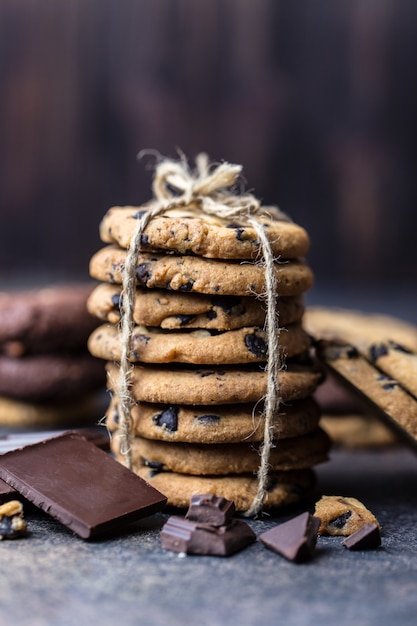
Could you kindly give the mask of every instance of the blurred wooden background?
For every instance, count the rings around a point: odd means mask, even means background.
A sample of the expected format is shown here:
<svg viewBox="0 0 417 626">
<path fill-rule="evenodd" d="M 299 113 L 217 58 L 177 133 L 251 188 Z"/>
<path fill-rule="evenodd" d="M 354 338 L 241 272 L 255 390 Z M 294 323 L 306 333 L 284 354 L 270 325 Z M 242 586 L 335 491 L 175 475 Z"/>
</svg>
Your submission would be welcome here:
<svg viewBox="0 0 417 626">
<path fill-rule="evenodd" d="M 43 273 L 71 278 L 87 277 L 89 257 L 100 247 L 97 223 L 111 204 L 138 203 L 150 198 L 151 173 L 135 156 L 140 149 L 153 148 L 172 158 L 180 147 L 191 159 L 203 149 L 214 159 L 242 163 L 249 188 L 266 202 L 274 202 L 310 231 L 313 244 L 309 258 L 319 282 L 368 285 L 415 284 L 417 265 L 415 254 L 417 187 L 415 169 L 417 150 L 417 2 L 411 0 L 33 0 L 1 0 L 0 5 L 0 264 L 2 277 Z"/>
</svg>

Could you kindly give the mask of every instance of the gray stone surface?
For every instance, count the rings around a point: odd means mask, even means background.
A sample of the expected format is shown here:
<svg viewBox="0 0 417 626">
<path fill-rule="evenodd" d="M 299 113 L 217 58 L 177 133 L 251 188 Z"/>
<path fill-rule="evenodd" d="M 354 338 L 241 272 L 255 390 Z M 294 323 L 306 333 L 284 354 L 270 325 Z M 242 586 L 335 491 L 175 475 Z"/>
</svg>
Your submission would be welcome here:
<svg viewBox="0 0 417 626">
<path fill-rule="evenodd" d="M 353 496 L 362 500 L 378 518 L 383 528 L 382 547 L 375 551 L 351 552 L 342 546 L 340 538 L 319 538 L 314 560 L 305 564 L 294 564 L 286 561 L 257 542 L 236 555 L 227 558 L 213 557 L 182 556 L 160 549 L 159 531 L 169 512 L 147 518 L 120 535 L 87 542 L 78 538 L 52 519 L 34 512 L 27 512 L 30 534 L 26 539 L 0 542 L 0 623 L 37 626 L 132 625 L 233 625 L 342 625 L 415 626 L 417 613 L 417 456 L 405 449 L 369 452 L 334 451 L 330 462 L 319 466 L 317 499 L 321 493 Z M 295 510 L 275 516 L 249 522 L 258 534 L 301 510 Z"/>
</svg>

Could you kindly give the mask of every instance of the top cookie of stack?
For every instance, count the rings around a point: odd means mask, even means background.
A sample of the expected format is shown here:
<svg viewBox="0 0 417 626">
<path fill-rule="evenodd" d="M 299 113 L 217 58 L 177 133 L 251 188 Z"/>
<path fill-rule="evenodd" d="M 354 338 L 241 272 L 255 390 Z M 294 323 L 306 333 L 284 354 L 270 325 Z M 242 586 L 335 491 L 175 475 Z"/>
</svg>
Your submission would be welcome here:
<svg viewBox="0 0 417 626">
<path fill-rule="evenodd" d="M 176 197 L 173 193 L 171 206 L 152 217 L 141 233 L 135 265 L 135 299 L 132 313 L 134 325 L 130 338 L 129 361 L 134 364 L 130 380 L 135 405 L 131 411 L 134 433 L 132 444 L 133 469 L 151 481 L 167 495 L 170 505 L 185 506 L 194 492 L 215 493 L 234 500 L 238 509 L 248 509 L 256 488 L 255 473 L 259 464 L 258 446 L 247 441 L 262 441 L 262 403 L 267 391 L 268 338 L 264 329 L 266 277 L 257 230 L 243 212 L 232 217 L 209 214 L 195 200 L 175 206 Z M 279 377 L 279 394 L 285 406 L 276 406 L 275 447 L 271 460 L 272 474 L 266 504 L 277 505 L 295 501 L 311 483 L 310 466 L 326 458 L 328 442 L 318 427 L 318 411 L 310 397 L 320 380 L 320 373 L 304 362 L 310 340 L 302 325 L 303 308 L 302 295 L 313 284 L 313 273 L 303 259 L 309 248 L 309 239 L 305 230 L 292 222 L 276 208 L 262 209 L 257 218 L 267 238 L 272 255 L 277 295 L 275 310 L 280 359 L 288 362 Z M 90 312 L 106 322 L 91 335 L 88 346 L 93 354 L 108 361 L 108 384 L 114 395 L 106 419 L 110 430 L 117 431 L 120 405 L 117 390 L 117 365 L 122 355 L 121 333 L 118 325 L 123 305 L 122 289 L 127 253 L 138 223 L 152 208 L 152 204 L 142 207 L 113 207 L 103 218 L 100 228 L 101 238 L 107 245 L 94 255 L 90 264 L 91 276 L 101 281 L 87 302 Z M 121 458 L 118 438 L 113 436 L 112 449 Z"/>
</svg>

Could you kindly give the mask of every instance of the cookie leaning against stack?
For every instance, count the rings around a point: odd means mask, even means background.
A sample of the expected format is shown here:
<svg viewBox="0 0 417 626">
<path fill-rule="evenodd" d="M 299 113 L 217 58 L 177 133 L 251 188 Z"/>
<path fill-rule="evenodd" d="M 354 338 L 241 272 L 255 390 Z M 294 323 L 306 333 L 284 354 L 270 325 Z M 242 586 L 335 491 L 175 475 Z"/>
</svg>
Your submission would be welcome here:
<svg viewBox="0 0 417 626">
<path fill-rule="evenodd" d="M 88 284 L 56 285 L 34 290 L 0 292 L 0 426 L 11 427 L 63 427 L 95 422 L 100 414 L 101 398 L 105 382 L 100 361 L 91 357 L 87 350 L 87 338 L 97 325 L 97 320 L 86 311 L 86 301 L 93 287 L 89 283 Z"/>
<path fill-rule="evenodd" d="M 335 432 L 334 424 L 338 425 L 337 437 L 342 444 L 350 441 L 358 445 L 378 445 L 397 442 L 403 438 L 416 449 L 417 443 L 417 327 L 396 317 L 352 310 L 320 307 L 310 307 L 305 316 L 305 326 L 317 345 L 318 353 L 328 369 L 334 388 L 343 393 L 345 406 L 348 400 L 360 407 L 361 413 L 355 416 L 355 422 L 350 418 L 337 418 L 333 416 L 325 419 L 325 427 L 330 426 L 330 434 Z M 328 400 L 325 383 L 316 394 L 326 416 L 326 404 Z"/>
<path fill-rule="evenodd" d="M 133 469 L 167 496 L 169 505 L 187 507 L 193 493 L 212 493 L 234 500 L 237 510 L 248 511 L 257 491 L 256 473 L 260 462 L 259 449 L 264 433 L 263 401 L 268 390 L 267 372 L 268 338 L 264 330 L 265 304 L 261 297 L 265 291 L 265 268 L 259 261 L 260 245 L 256 231 L 244 217 L 222 218 L 207 214 L 194 204 L 167 210 L 150 220 L 142 233 L 135 274 L 136 287 L 129 357 L 132 367 L 129 387 L 135 403 L 131 411 L 133 434 L 131 449 Z M 274 446 L 269 456 L 270 468 L 268 489 L 264 502 L 265 506 L 278 506 L 296 501 L 309 491 L 313 482 L 312 466 L 326 459 L 330 442 L 319 426 L 319 411 L 311 396 L 321 380 L 321 371 L 306 362 L 309 339 L 302 326 L 303 307 L 302 295 L 312 284 L 313 274 L 302 258 L 308 250 L 309 240 L 305 230 L 286 219 L 274 208 L 260 218 L 273 254 L 278 297 L 275 309 L 282 329 L 279 334 L 279 357 L 287 362 L 278 379 L 281 402 L 275 409 Z M 107 414 L 107 425 L 112 434 L 112 448 L 118 459 L 123 460 L 119 435 L 120 401 L 117 384 L 122 341 L 119 323 L 123 301 L 121 289 L 128 248 L 137 224 L 149 207 L 114 207 L 103 219 L 100 229 L 101 238 L 107 245 L 95 254 L 90 263 L 90 275 L 102 282 L 88 299 L 89 311 L 106 322 L 92 333 L 88 344 L 92 354 L 107 361 L 108 383 L 112 398 Z"/>
</svg>

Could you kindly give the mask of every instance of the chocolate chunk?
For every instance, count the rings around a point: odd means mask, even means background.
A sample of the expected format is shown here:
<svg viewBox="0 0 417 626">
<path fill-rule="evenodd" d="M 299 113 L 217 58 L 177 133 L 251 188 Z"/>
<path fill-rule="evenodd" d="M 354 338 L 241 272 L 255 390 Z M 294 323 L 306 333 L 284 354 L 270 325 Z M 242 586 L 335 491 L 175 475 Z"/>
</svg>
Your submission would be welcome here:
<svg viewBox="0 0 417 626">
<path fill-rule="evenodd" d="M 148 212 L 145 210 L 139 210 L 130 217 L 133 219 L 140 219 Z"/>
<path fill-rule="evenodd" d="M 256 536 L 247 523 L 239 520 L 233 520 L 228 525 L 217 527 L 207 524 L 202 524 L 172 515 L 161 529 L 161 543 L 163 548 L 179 553 L 221 556 L 228 556 L 244 548 L 256 540 Z"/>
<path fill-rule="evenodd" d="M 206 415 L 198 416 L 196 420 L 200 423 L 217 423 L 221 420 L 220 416 L 219 416 L 212 414 L 208 414 Z"/>
<path fill-rule="evenodd" d="M 360 550 L 375 549 L 381 545 L 381 540 L 380 531 L 378 525 L 374 523 L 368 523 L 363 525 L 360 529 L 353 533 L 341 542 L 347 548 L 351 550 Z"/>
<path fill-rule="evenodd" d="M 206 314 L 207 319 L 212 320 L 217 318 L 217 312 L 213 310 L 208 310 Z"/>
<path fill-rule="evenodd" d="M 390 390 L 394 389 L 399 386 L 398 385 L 399 383 L 388 376 L 386 375 L 380 375 L 377 377 L 377 381 L 383 383 L 381 386 L 383 390 L 389 391 Z"/>
<path fill-rule="evenodd" d="M 191 322 L 195 317 L 194 315 L 187 315 L 183 314 L 183 315 L 180 314 L 175 317 L 179 320 L 180 324 L 180 326 L 182 326 Z"/>
<path fill-rule="evenodd" d="M 144 246 L 147 246 L 149 242 L 149 237 L 147 235 L 143 234 L 140 237 L 140 244 Z"/>
<path fill-rule="evenodd" d="M 149 263 L 142 263 L 137 266 L 136 271 L 136 277 L 139 283 L 145 285 L 146 285 L 149 279 L 151 278 L 152 274 Z"/>
<path fill-rule="evenodd" d="M 251 352 L 256 356 L 260 358 L 265 357 L 267 353 L 267 345 L 264 339 L 253 333 L 246 335 L 244 340 L 247 348 Z"/>
<path fill-rule="evenodd" d="M 122 299 L 121 294 L 114 294 L 113 296 L 112 294 L 111 301 L 113 306 L 116 310 L 120 311 L 122 304 Z"/>
<path fill-rule="evenodd" d="M 152 421 L 158 426 L 165 429 L 170 432 L 175 432 L 178 427 L 178 410 L 175 406 L 171 406 L 166 409 L 152 417 Z"/>
<path fill-rule="evenodd" d="M 164 463 L 159 461 L 153 461 L 146 458 L 142 456 L 141 459 L 144 465 L 158 472 L 162 471 L 164 467 Z"/>
<path fill-rule="evenodd" d="M 329 526 L 339 529 L 343 528 L 350 517 L 353 513 L 349 510 L 344 513 L 333 520 L 329 522 Z"/>
<path fill-rule="evenodd" d="M 194 283 L 194 282 L 191 278 L 188 282 L 183 284 L 179 289 L 179 291 L 184 292 L 188 292 L 192 290 Z"/>
<path fill-rule="evenodd" d="M 100 533 L 118 529 L 125 524 L 135 521 L 160 510 L 165 506 L 166 498 L 154 488 L 85 438 L 73 432 L 68 432 L 63 435 L 45 440 L 41 442 L 8 452 L 0 457 L 0 477 L 28 500 L 55 518 L 83 538 L 89 538 Z"/>
<path fill-rule="evenodd" d="M 226 525 L 230 522 L 235 512 L 235 506 L 233 500 L 228 500 L 223 497 L 219 497 L 212 494 L 207 494 L 197 495 L 191 497 L 189 508 L 186 515 L 186 519 L 200 523 L 209 524 L 217 527 Z"/>
<path fill-rule="evenodd" d="M 312 558 L 317 541 L 317 535 L 320 524 L 320 519 L 306 512 L 259 535 L 259 540 L 268 548 L 279 554 L 290 561 L 298 562 L 304 562 Z"/>
<path fill-rule="evenodd" d="M 369 351 L 369 357 L 372 363 L 375 363 L 377 359 L 387 354 L 388 354 L 388 350 L 386 346 L 385 345 L 381 343 L 382 344 L 374 344 L 370 346 Z"/>
<path fill-rule="evenodd" d="M 211 301 L 212 305 L 220 308 L 226 312 L 230 312 L 236 307 L 241 306 L 241 298 L 237 296 L 212 296 Z"/>
<path fill-rule="evenodd" d="M 412 350 L 409 349 L 401 344 L 399 344 L 391 340 L 388 343 L 390 347 L 398 351 L 408 354 L 413 354 Z"/>
</svg>

